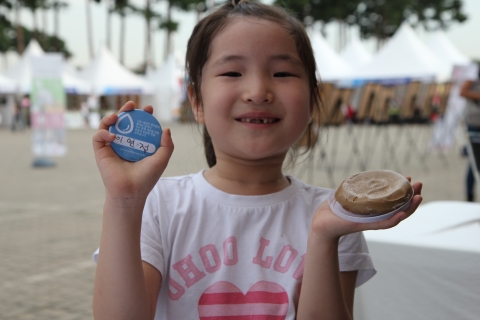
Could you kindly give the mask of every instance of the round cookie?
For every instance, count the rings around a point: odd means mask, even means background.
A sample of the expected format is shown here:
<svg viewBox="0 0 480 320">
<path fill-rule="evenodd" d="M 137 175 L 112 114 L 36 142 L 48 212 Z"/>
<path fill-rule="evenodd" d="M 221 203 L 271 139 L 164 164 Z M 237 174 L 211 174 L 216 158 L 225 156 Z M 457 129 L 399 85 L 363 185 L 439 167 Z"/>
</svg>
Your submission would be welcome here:
<svg viewBox="0 0 480 320">
<path fill-rule="evenodd" d="M 374 170 L 357 173 L 349 177 L 342 182 L 335 193 L 335 199 L 344 209 L 352 213 L 362 215 L 378 215 L 387 213 L 399 208 L 412 198 L 413 190 L 409 181 L 404 177 L 396 172 L 385 170 Z"/>
</svg>

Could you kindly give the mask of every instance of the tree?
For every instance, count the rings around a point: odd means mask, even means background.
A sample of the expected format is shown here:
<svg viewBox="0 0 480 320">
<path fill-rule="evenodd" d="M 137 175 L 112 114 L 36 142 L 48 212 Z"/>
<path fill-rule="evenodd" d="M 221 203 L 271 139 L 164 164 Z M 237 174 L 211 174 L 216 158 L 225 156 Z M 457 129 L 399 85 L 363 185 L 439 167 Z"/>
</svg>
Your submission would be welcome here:
<svg viewBox="0 0 480 320">
<path fill-rule="evenodd" d="M 94 52 L 93 39 L 92 28 L 91 9 L 90 5 L 92 0 L 85 0 L 86 6 L 86 19 L 87 35 L 87 39 L 89 51 L 90 59 L 94 59 Z M 99 3 L 102 1 L 100 0 L 93 0 L 94 2 Z"/>
<path fill-rule="evenodd" d="M 12 40 L 14 31 L 14 27 L 10 20 L 2 13 L 0 11 L 0 53 L 5 54 L 11 49 L 12 45 Z M 0 8 L 4 8 L 10 11 L 13 7 L 13 3 L 9 0 L 0 0 Z"/>
<path fill-rule="evenodd" d="M 153 0 L 145 0 L 145 8 L 132 7 L 132 11 L 136 13 L 141 15 L 145 20 L 146 24 L 145 25 L 145 42 L 144 61 L 144 65 L 140 69 L 144 70 L 148 67 L 153 65 L 152 60 L 151 47 L 152 49 L 152 22 L 161 18 L 161 14 L 152 9 Z"/>
<path fill-rule="evenodd" d="M 325 24 L 335 20 L 340 24 L 354 25 L 359 27 L 360 33 L 363 38 L 375 37 L 380 43 L 394 34 L 403 21 L 407 20 L 415 25 L 422 25 L 428 30 L 440 28 L 446 29 L 453 23 L 465 21 L 467 17 L 462 12 L 462 0 L 456 0 L 336 0 L 278 0 L 274 1 L 296 13 L 298 18 L 307 25 L 319 20 Z"/>
<path fill-rule="evenodd" d="M 324 33 L 323 28 L 327 23 L 334 21 L 338 23 L 339 27 L 339 36 L 338 36 L 340 47 L 342 46 L 345 41 L 344 30 L 345 32 L 345 24 L 350 24 L 354 19 L 354 15 L 360 1 L 360 0 L 291 0 L 276 0 L 275 3 L 284 7 L 295 13 L 298 19 L 308 26 L 318 21 L 322 22 L 322 33 Z"/>
<path fill-rule="evenodd" d="M 175 8 L 185 11 L 189 11 L 194 10 L 198 12 L 207 8 L 205 0 L 167 0 L 167 13 L 165 19 L 162 20 L 159 25 L 159 28 L 165 30 L 167 34 L 166 39 L 166 44 L 164 54 L 164 60 L 173 52 L 172 39 L 172 34 L 178 30 L 178 22 L 173 20 L 172 19 L 172 9 Z"/>
<path fill-rule="evenodd" d="M 37 16 L 37 10 L 45 6 L 46 0 L 22 0 L 24 7 L 30 10 L 32 15 L 32 19 L 34 32 L 36 35 L 39 32 Z"/>
<path fill-rule="evenodd" d="M 127 12 L 136 10 L 136 8 L 129 4 L 129 0 L 114 0 L 114 7 L 112 11 L 117 13 L 120 17 L 121 24 L 120 33 L 120 41 L 119 60 L 121 64 L 124 64 L 124 60 L 125 52 L 124 47 L 125 49 L 125 20 Z"/>
<path fill-rule="evenodd" d="M 356 23 L 360 28 L 361 35 L 366 38 L 375 36 L 380 42 L 392 36 L 396 31 L 403 21 L 408 21 L 414 25 L 422 25 L 428 30 L 440 28 L 447 29 L 453 22 L 461 22 L 465 21 L 467 17 L 461 12 L 462 8 L 462 1 L 458 0 L 391 0 L 387 2 L 383 0 L 371 0 L 367 1 L 363 1 L 358 7 L 356 14 Z"/>
<path fill-rule="evenodd" d="M 60 10 L 64 9 L 69 5 L 67 4 L 69 3 L 58 0 L 54 0 L 52 3 L 51 8 L 53 9 L 54 13 L 54 30 L 53 35 L 57 37 L 59 37 L 60 24 L 59 23 L 59 14 Z"/>
<path fill-rule="evenodd" d="M 447 29 L 451 24 L 459 22 L 460 23 L 466 21 L 467 17 L 462 11 L 462 6 L 463 4 L 461 0 L 419 0 L 415 1 L 411 1 L 409 11 L 410 15 L 416 17 L 418 24 L 423 25 L 426 30 Z"/>
</svg>

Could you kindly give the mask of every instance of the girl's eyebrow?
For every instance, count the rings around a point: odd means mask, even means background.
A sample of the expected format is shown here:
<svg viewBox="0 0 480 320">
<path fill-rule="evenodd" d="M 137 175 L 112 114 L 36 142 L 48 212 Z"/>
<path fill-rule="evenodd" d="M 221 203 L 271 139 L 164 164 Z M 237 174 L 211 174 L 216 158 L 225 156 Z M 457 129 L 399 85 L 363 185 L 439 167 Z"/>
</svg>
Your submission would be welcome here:
<svg viewBox="0 0 480 320">
<path fill-rule="evenodd" d="M 238 61 L 245 60 L 245 57 L 237 55 L 228 55 L 222 57 L 216 61 L 214 62 L 213 66 L 217 66 L 220 65 L 233 61 Z"/>
<path fill-rule="evenodd" d="M 303 66 L 303 64 L 295 57 L 289 54 L 279 54 L 277 55 L 271 56 L 269 60 L 276 61 L 284 61 L 289 62 Z M 229 62 L 236 61 L 241 61 L 246 60 L 246 57 L 238 55 L 228 55 L 218 59 L 218 60 L 214 62 L 213 66 L 216 66 L 224 64 Z"/>
<path fill-rule="evenodd" d="M 303 65 L 300 60 L 293 56 L 289 54 L 281 54 L 271 57 L 271 60 L 277 60 L 289 62 L 303 66 Z"/>
</svg>

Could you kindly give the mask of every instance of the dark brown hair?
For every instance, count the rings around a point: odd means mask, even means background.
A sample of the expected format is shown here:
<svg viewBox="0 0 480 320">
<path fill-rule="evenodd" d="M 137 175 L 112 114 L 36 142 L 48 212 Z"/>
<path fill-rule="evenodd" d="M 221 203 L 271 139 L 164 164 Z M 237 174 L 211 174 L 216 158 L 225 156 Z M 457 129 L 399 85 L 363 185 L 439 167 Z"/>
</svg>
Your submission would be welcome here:
<svg viewBox="0 0 480 320">
<path fill-rule="evenodd" d="M 212 12 L 197 23 L 188 42 L 187 48 L 186 59 L 187 85 L 192 93 L 192 97 L 197 103 L 202 104 L 201 87 L 202 69 L 209 57 L 211 43 L 216 35 L 233 19 L 239 17 L 252 17 L 273 22 L 286 29 L 295 40 L 299 56 L 307 72 L 310 91 L 310 97 L 315 113 L 319 114 L 321 102 L 320 93 L 321 86 L 316 77 L 316 64 L 309 38 L 302 24 L 293 16 L 280 7 L 256 2 L 242 1 L 235 5 L 229 1 Z M 302 145 L 306 147 L 305 152 L 313 149 L 317 135 L 317 124 L 314 121 L 310 122 L 302 140 Z M 212 168 L 216 163 L 216 159 L 211 138 L 205 126 L 203 134 L 205 153 L 208 165 Z M 297 146 L 293 146 L 293 155 L 297 154 Z"/>
</svg>

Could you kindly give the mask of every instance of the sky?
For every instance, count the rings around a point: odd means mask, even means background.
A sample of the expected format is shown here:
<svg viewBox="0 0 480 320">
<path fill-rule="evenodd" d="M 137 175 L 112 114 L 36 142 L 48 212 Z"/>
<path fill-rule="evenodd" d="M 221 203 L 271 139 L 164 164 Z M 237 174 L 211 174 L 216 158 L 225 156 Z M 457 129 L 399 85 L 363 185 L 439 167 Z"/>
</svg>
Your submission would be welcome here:
<svg viewBox="0 0 480 320">
<path fill-rule="evenodd" d="M 63 10 L 60 15 L 60 37 L 66 41 L 68 49 L 74 54 L 69 63 L 78 68 L 84 67 L 90 60 L 87 40 L 86 11 L 86 0 L 66 0 L 69 4 L 68 8 Z M 480 60 L 480 0 L 464 0 L 464 11 L 468 16 L 466 23 L 453 25 L 447 32 L 447 36 L 454 46 L 467 56 L 473 59 Z M 136 68 L 143 62 L 145 51 L 145 21 L 139 16 L 129 16 L 126 23 L 125 65 L 130 68 Z M 180 22 L 179 29 L 174 36 L 174 46 L 178 59 L 182 59 L 186 49 L 186 44 L 197 19 L 196 13 L 190 12 L 173 11 L 173 19 Z M 93 44 L 96 52 L 105 44 L 106 36 L 106 25 L 107 9 L 105 4 L 91 3 L 94 37 Z M 159 30 L 153 37 L 153 48 L 154 62 L 157 66 L 162 63 L 164 54 L 165 33 Z M 112 45 L 111 50 L 114 56 L 119 58 L 120 21 L 117 15 L 112 16 Z M 327 27 L 327 40 L 334 49 L 338 47 L 336 36 L 336 25 L 330 23 Z M 14 65 L 17 59 L 16 54 L 10 53 L 0 64 L 0 72 Z M 32 16 L 27 10 L 21 13 L 22 22 L 30 28 L 32 24 Z M 53 33 L 53 13 L 48 15 L 47 32 Z M 166 5 L 162 2 L 155 4 L 155 8 L 160 12 L 166 12 Z M 365 41 L 364 46 L 373 53 L 375 46 L 373 41 Z M 422 30 L 417 31 L 422 40 L 427 39 L 428 34 Z M 131 0 L 135 5 L 144 6 L 146 0 Z M 348 37 L 354 37 L 357 33 L 354 29 L 348 32 Z M 42 26 L 42 16 L 37 17 Z M 265 3 L 270 3 L 274 0 L 264 0 Z"/>
</svg>

